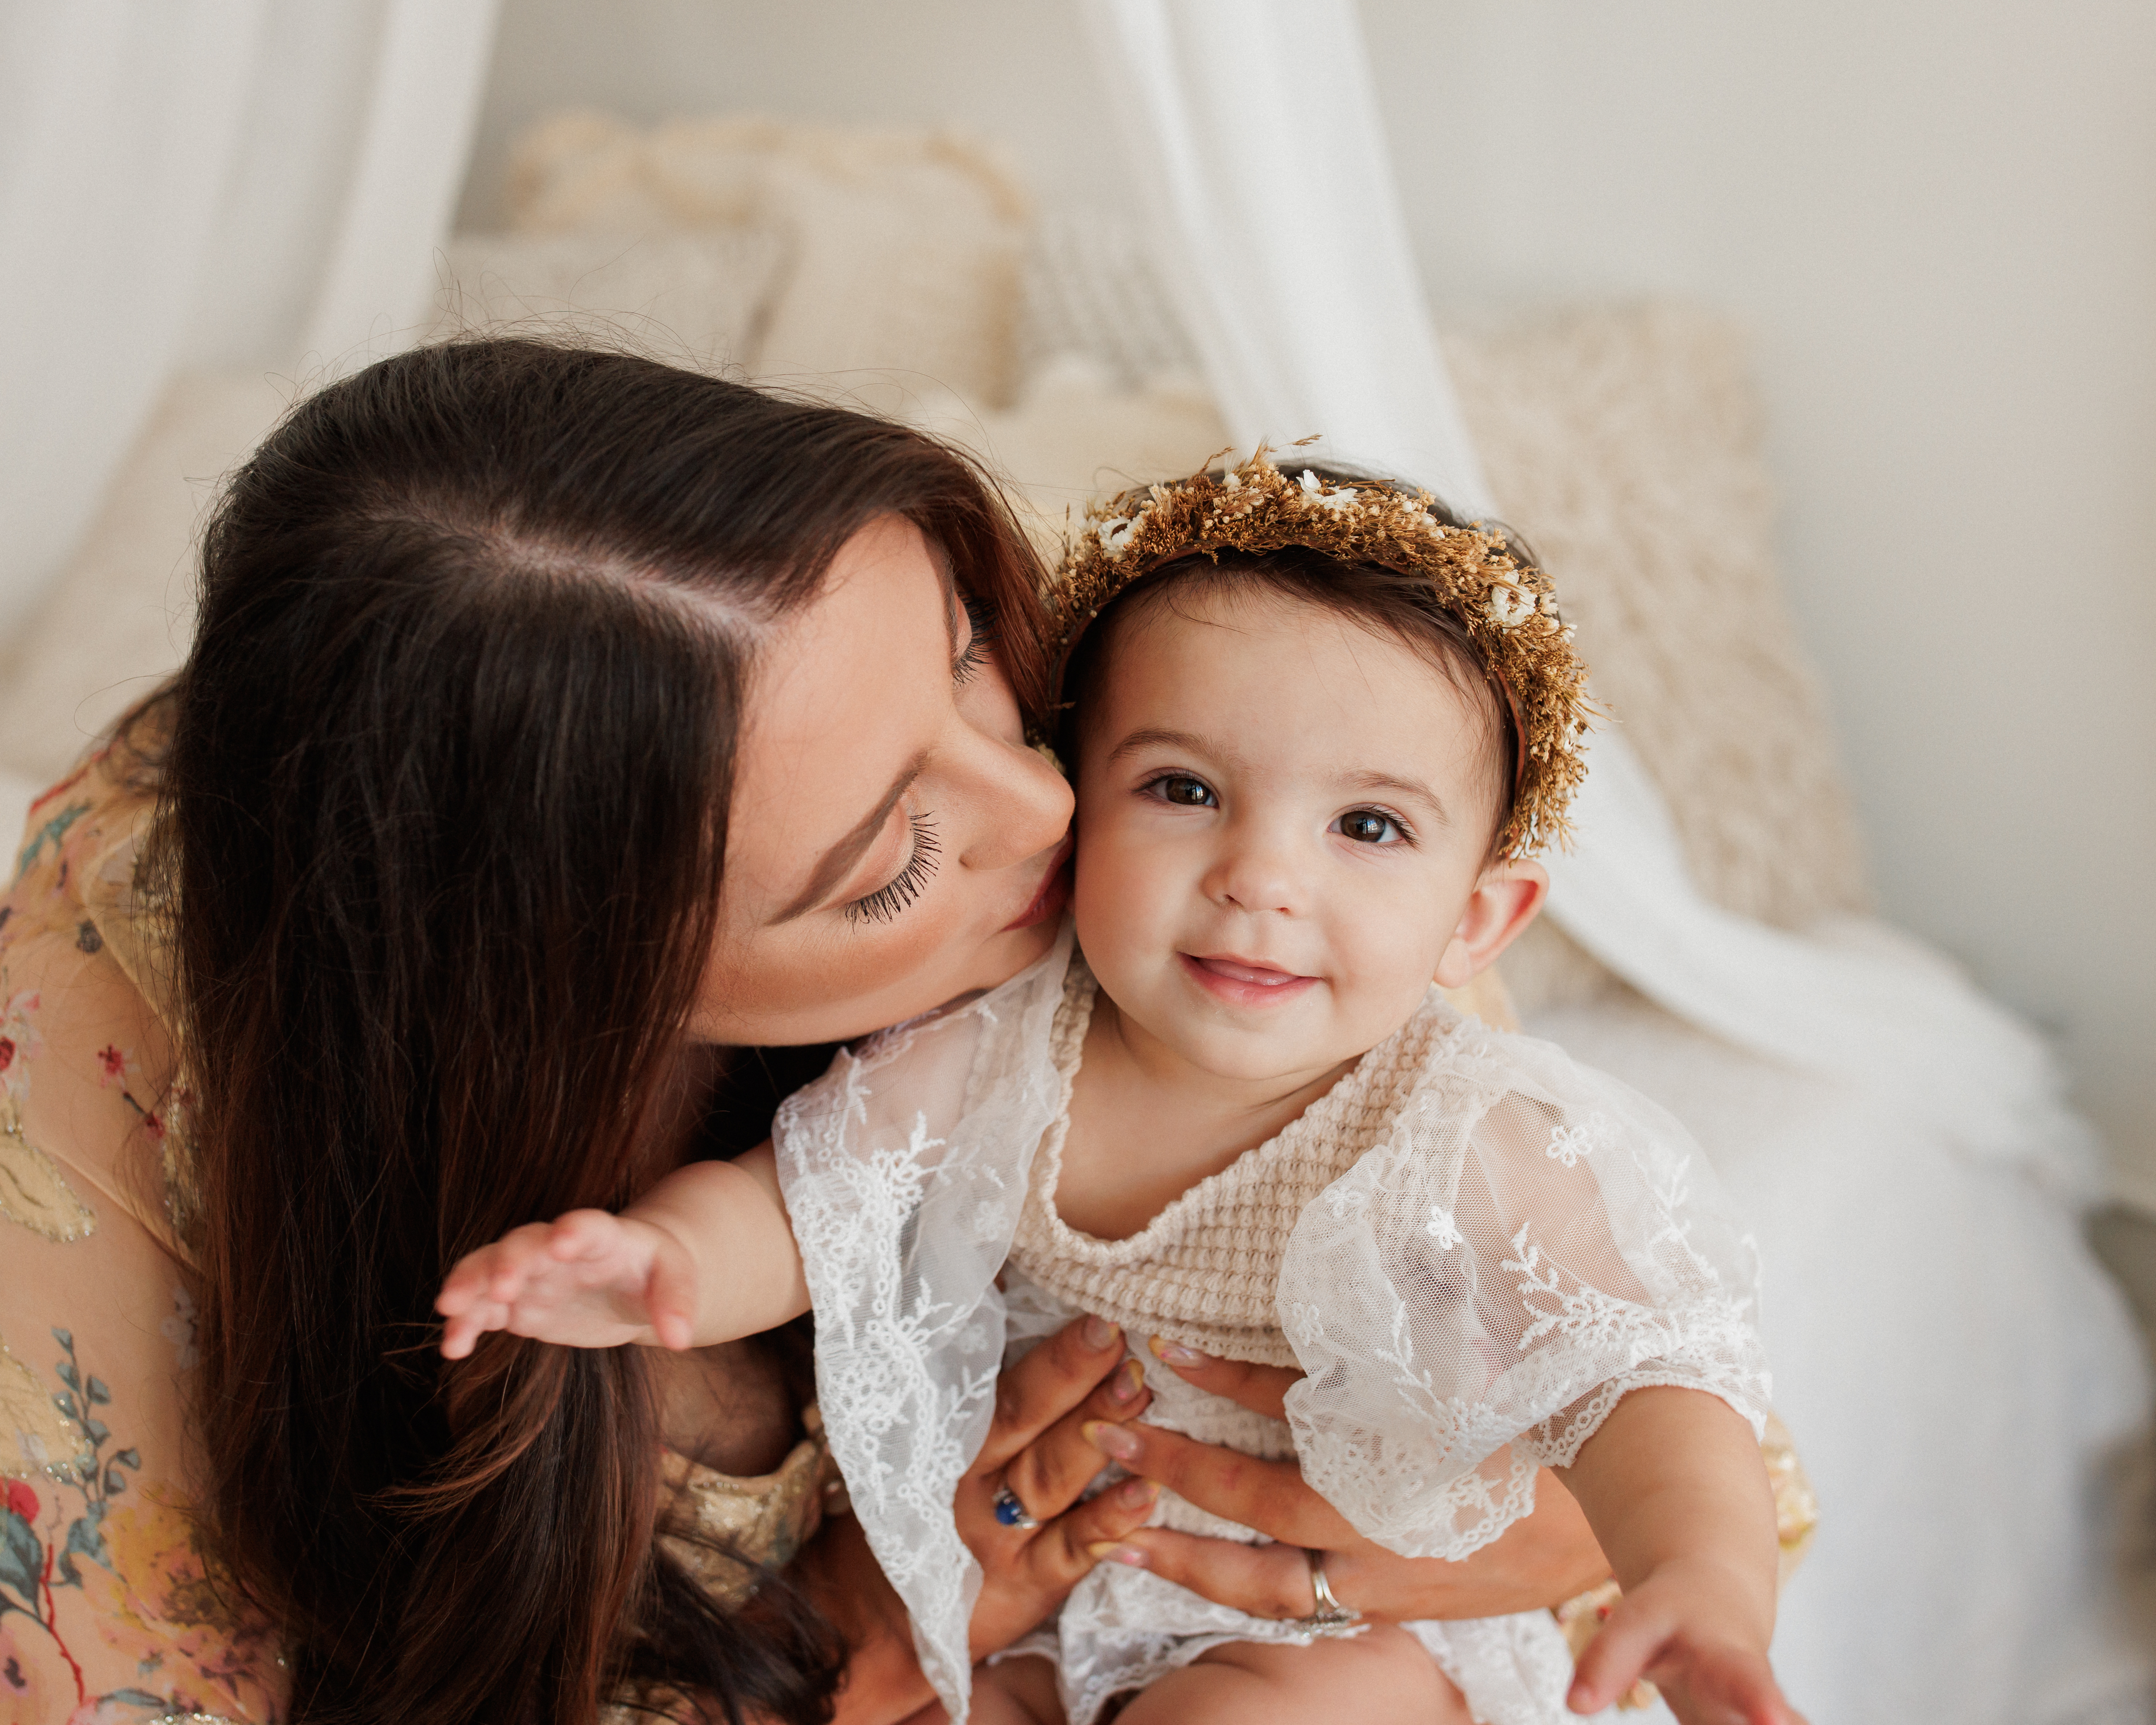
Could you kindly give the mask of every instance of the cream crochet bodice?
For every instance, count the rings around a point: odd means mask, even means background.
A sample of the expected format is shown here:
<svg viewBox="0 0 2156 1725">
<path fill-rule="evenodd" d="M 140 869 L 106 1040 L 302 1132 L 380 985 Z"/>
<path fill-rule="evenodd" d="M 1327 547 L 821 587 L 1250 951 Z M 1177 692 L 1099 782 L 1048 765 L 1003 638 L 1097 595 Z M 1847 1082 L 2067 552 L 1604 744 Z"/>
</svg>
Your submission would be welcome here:
<svg viewBox="0 0 2156 1725">
<path fill-rule="evenodd" d="M 1156 1334 L 1226 1358 L 1291 1368 L 1299 1363 L 1281 1327 L 1275 1300 L 1289 1236 L 1308 1205 L 1372 1147 L 1383 1142 L 1430 1073 L 1434 1055 L 1463 1020 L 1435 991 L 1406 1025 L 1366 1055 L 1324 1096 L 1277 1135 L 1188 1189 L 1135 1235 L 1106 1241 L 1068 1226 L 1055 1204 L 1069 1127 L 1069 1106 L 1098 988 L 1081 955 L 1072 956 L 1049 1045 L 1060 1085 L 1058 1112 L 1037 1153 L 1011 1250 L 1012 1265 L 1071 1308 L 1104 1317 L 1140 1339 Z"/>
</svg>

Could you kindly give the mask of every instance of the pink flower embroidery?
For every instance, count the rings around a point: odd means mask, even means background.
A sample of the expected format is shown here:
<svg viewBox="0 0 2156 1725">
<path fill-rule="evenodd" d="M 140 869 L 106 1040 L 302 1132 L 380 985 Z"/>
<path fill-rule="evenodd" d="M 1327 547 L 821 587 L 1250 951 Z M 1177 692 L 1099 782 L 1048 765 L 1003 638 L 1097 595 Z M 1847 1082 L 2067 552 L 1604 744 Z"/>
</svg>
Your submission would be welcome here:
<svg viewBox="0 0 2156 1725">
<path fill-rule="evenodd" d="M 28 1522 L 33 1522 L 38 1513 L 40 1507 L 38 1498 L 27 1484 L 19 1481 L 11 1480 L 6 1482 L 6 1508 Z"/>
<path fill-rule="evenodd" d="M 108 1045 L 98 1051 L 96 1057 L 102 1069 L 101 1083 L 116 1083 L 124 1081 L 128 1057 L 115 1045 Z"/>
</svg>

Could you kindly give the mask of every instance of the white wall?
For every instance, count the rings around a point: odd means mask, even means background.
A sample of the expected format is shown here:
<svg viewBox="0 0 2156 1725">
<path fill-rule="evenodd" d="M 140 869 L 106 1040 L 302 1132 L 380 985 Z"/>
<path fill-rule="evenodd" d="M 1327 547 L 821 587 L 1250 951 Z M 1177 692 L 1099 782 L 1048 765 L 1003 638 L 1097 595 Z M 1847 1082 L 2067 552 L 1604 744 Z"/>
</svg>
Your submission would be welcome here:
<svg viewBox="0 0 2156 1725">
<path fill-rule="evenodd" d="M 1433 300 L 1445 305 L 1675 292 L 1734 312 L 1755 331 L 1786 501 L 1785 566 L 1800 620 L 1829 682 L 1888 913 L 1960 956 L 1993 989 L 2061 1036 L 2084 1103 L 2111 1136 L 2129 1186 L 2156 1204 L 2156 8 L 2137 0 L 1815 0 L 1786 8 L 1675 0 L 1362 0 L 1385 111 Z M 1122 173 L 1068 0 L 798 0 L 785 8 L 716 0 L 508 0 L 465 218 L 490 220 L 506 141 L 531 117 L 577 102 L 641 116 L 742 109 L 868 124 L 952 124 L 1001 139 L 1043 193 L 1113 202 Z"/>
</svg>

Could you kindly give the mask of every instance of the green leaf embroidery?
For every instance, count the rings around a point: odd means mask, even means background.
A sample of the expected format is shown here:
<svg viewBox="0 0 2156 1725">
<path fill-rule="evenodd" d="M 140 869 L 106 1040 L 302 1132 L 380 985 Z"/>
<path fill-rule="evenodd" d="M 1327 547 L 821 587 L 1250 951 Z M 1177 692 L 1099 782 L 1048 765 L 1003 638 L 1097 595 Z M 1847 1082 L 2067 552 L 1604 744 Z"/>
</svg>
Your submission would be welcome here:
<svg viewBox="0 0 2156 1725">
<path fill-rule="evenodd" d="M 81 1575 L 71 1559 L 79 1555 L 113 1571 L 108 1548 L 99 1524 L 103 1518 L 105 1507 L 101 1502 L 90 1504 L 87 1515 L 71 1523 L 57 1567 L 67 1585 L 81 1586 Z"/>
<path fill-rule="evenodd" d="M 0 1512 L 0 1584 L 18 1593 L 27 1604 L 19 1608 L 36 1615 L 37 1580 L 43 1566 L 43 1545 L 24 1518 L 13 1510 Z M 13 1602 L 0 1599 L 0 1607 L 12 1605 Z"/>
<path fill-rule="evenodd" d="M 93 1375 L 89 1378 L 86 1394 L 89 1402 L 93 1404 L 108 1404 L 112 1399 L 110 1389 L 102 1380 Z"/>
</svg>

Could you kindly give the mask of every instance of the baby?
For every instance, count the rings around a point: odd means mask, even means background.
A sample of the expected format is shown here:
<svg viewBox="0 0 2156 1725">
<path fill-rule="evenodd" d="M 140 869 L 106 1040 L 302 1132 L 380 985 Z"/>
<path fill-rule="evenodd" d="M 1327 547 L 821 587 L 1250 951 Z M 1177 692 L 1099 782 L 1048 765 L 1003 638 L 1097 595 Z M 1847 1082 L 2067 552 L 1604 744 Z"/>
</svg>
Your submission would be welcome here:
<svg viewBox="0 0 2156 1725">
<path fill-rule="evenodd" d="M 585 1212 L 521 1230 L 459 1263 L 442 1292 L 448 1353 L 495 1327 L 572 1345 L 701 1345 L 780 1322 L 814 1300 L 822 1414 L 857 1514 L 913 1618 L 925 1666 L 952 1715 L 1019 1722 L 1147 1724 L 1289 1720 L 1553 1722 L 1601 1707 L 1650 1675 L 1688 1724 L 1794 1722 L 1768 1669 L 1778 1555 L 1772 1497 L 1756 1443 L 1769 1386 L 1753 1322 L 1752 1251 L 1712 1200 L 1707 1169 L 1682 1129 L 1645 1100 L 1543 1044 L 1491 1030 L 1442 999 L 1491 964 L 1540 909 L 1547 880 L 1526 852 L 1560 831 L 1585 726 L 1584 679 L 1544 578 L 1491 535 L 1387 484 L 1284 475 L 1261 454 L 1240 467 L 1117 499 L 1078 542 L 1059 591 L 1057 660 L 1079 800 L 1072 925 L 1045 959 L 990 993 L 869 1040 L 781 1109 L 772 1144 L 733 1163 L 690 1165 L 619 1218 Z M 979 1446 L 1005 1354 L 1084 1312 L 1151 1338 L 1152 1420 L 1204 1440 L 1286 1457 L 1366 1537 L 1407 1555 L 1464 1558 L 1531 1509 L 1537 1468 L 1560 1469 L 1625 1589 L 1577 1676 L 1550 1613 L 1465 1623 L 1368 1624 L 1335 1601 L 1313 1553 L 1312 1614 L 1281 1623 L 1214 1606 L 1128 1563 L 1102 1563 L 1048 1626 L 968 1681 L 966 1620 L 978 1575 L 952 1521 L 952 1487 Z M 1163 1366 L 1199 1353 L 1302 1370 L 1280 1421 L 1201 1392 Z M 1189 1532 L 1257 1538 L 1164 1493 L 1155 1521 Z M 1007 1486 L 1000 1517 L 1032 1524 Z"/>
</svg>

